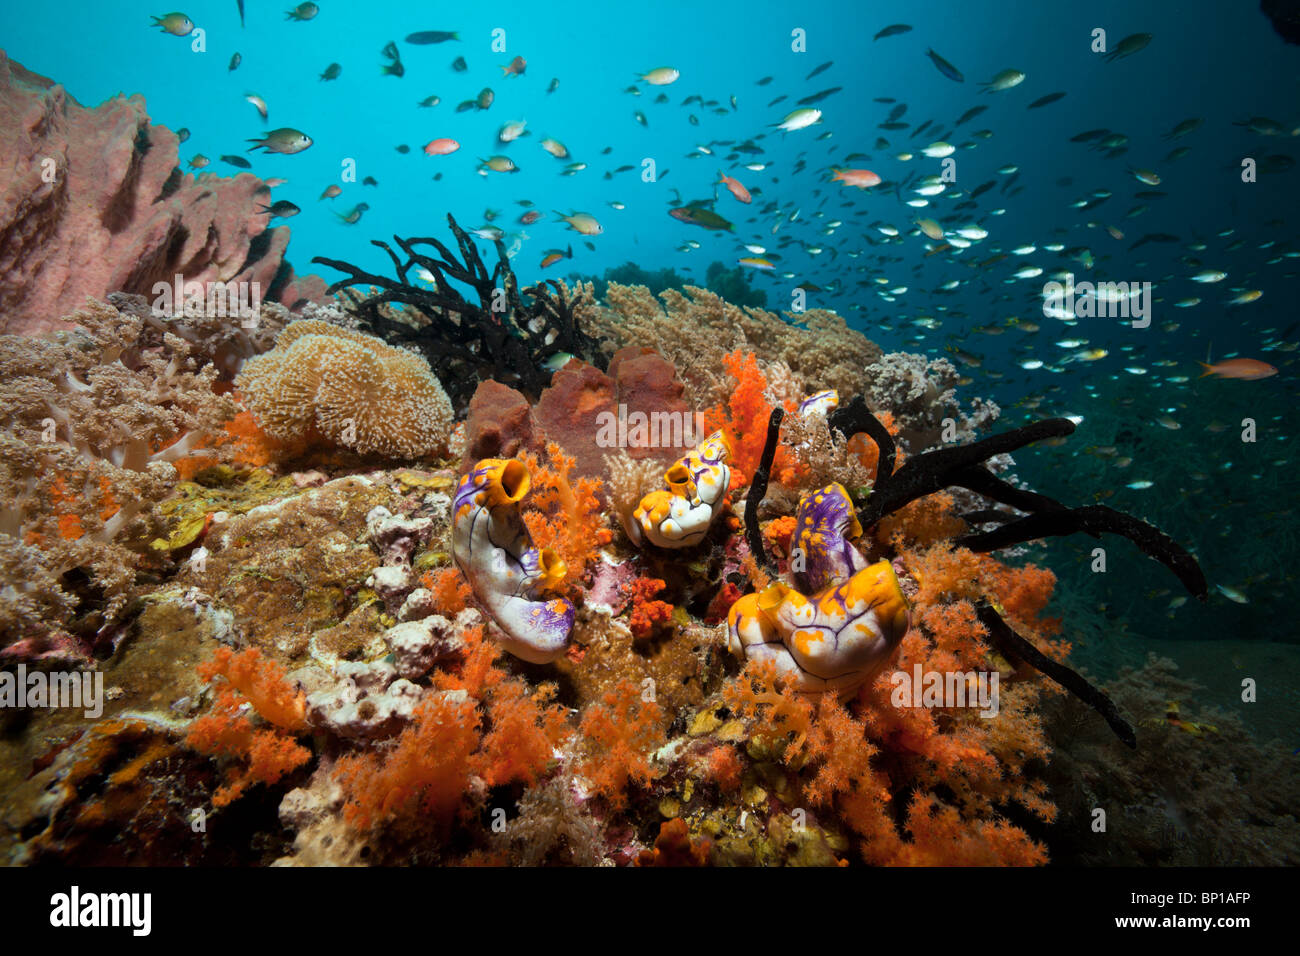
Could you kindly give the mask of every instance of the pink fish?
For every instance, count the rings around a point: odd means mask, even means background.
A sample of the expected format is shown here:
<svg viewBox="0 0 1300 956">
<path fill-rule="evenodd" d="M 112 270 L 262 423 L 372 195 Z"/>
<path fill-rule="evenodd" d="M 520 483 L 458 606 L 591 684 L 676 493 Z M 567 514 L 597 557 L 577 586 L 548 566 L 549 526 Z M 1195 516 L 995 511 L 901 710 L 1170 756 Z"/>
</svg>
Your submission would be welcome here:
<svg viewBox="0 0 1300 956">
<path fill-rule="evenodd" d="M 424 148 L 424 152 L 428 155 L 446 155 L 456 151 L 460 148 L 460 144 L 456 140 L 448 138 L 440 138 L 430 141 Z"/>
<path fill-rule="evenodd" d="M 879 176 L 870 170 L 862 169 L 834 169 L 833 182 L 841 182 L 847 186 L 854 186 L 860 188 L 869 188 L 879 184 L 882 180 Z"/>
</svg>

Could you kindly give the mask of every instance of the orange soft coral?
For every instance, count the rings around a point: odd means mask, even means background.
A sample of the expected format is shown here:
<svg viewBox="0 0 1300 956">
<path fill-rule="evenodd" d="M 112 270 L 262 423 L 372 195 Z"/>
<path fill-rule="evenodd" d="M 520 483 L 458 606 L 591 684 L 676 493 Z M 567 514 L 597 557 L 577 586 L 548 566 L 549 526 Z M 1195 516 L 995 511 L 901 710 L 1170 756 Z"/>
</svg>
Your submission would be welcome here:
<svg viewBox="0 0 1300 956">
<path fill-rule="evenodd" d="M 692 841 L 687 824 L 678 817 L 661 823 L 654 850 L 642 850 L 636 861 L 638 866 L 668 867 L 694 866 L 707 866 L 712 845 L 708 838 Z"/>
<path fill-rule="evenodd" d="M 628 625 L 634 637 L 639 639 L 648 637 L 661 625 L 671 620 L 674 608 L 671 603 L 651 599 L 666 587 L 665 582 L 660 579 L 640 577 L 633 580 L 626 589 L 631 603 Z"/>
<path fill-rule="evenodd" d="M 770 415 L 774 407 L 765 397 L 767 379 L 759 368 L 755 354 L 738 349 L 723 357 L 724 368 L 736 384 L 726 406 L 718 405 L 705 412 L 706 430 L 710 432 L 722 428 L 730 441 L 732 451 L 729 462 L 731 473 L 729 489 L 733 491 L 749 483 L 760 462 L 765 443 Z M 772 473 L 784 483 L 793 483 L 804 467 L 790 453 L 787 447 L 779 444 L 773 464 Z M 795 409 L 793 403 L 787 403 L 785 411 L 792 414 Z"/>
<path fill-rule="evenodd" d="M 469 785 L 474 753 L 480 742 L 479 713 L 475 700 L 442 693 L 417 705 L 413 720 L 387 752 L 351 754 L 339 759 L 335 772 L 345 795 L 344 816 L 351 825 L 362 830 L 402 815 L 427 821 L 437 827 L 449 826 L 461 805 Z"/>
<path fill-rule="evenodd" d="M 911 842 L 903 844 L 893 862 L 898 865 L 919 866 L 1029 866 L 1044 865 L 1047 861 L 1046 851 L 1027 837 L 1021 830 L 1002 820 L 972 822 L 963 819 L 956 809 L 942 804 L 930 794 L 917 794 L 908 809 L 906 827 L 912 837 Z"/>
<path fill-rule="evenodd" d="M 1002 714 L 991 726 L 969 712 L 893 707 L 885 676 L 860 694 L 855 711 L 827 693 L 813 702 L 779 681 L 772 663 L 751 663 L 723 692 L 734 711 L 751 725 L 751 733 L 771 747 L 790 770 L 798 772 L 803 798 L 811 808 L 832 809 L 858 835 L 861 857 L 873 864 L 893 865 L 982 862 L 1015 865 L 1045 862 L 1045 853 L 1024 832 L 1001 819 L 996 806 L 1015 800 L 1048 821 L 1054 812 L 1040 783 L 1025 779 L 1026 762 L 1047 750 L 1031 708 L 1035 692 L 1024 684 L 1002 694 Z M 904 640 L 904 653 L 940 670 L 939 657 L 930 657 L 930 642 L 919 632 Z M 916 793 L 907 829 L 896 826 L 893 804 L 910 791 Z M 954 805 L 940 809 L 931 791 L 951 792 Z M 887 755 L 888 774 L 875 764 L 878 758 Z M 980 645 L 968 640 L 972 652 Z"/>
<path fill-rule="evenodd" d="M 548 465 L 543 468 L 536 455 L 526 452 L 519 455 L 530 470 L 532 491 L 522 516 L 536 547 L 553 549 L 569 568 L 567 582 L 571 583 L 582 579 L 596 559 L 598 550 L 612 540 L 613 534 L 608 527 L 597 496 L 602 484 L 599 478 L 580 478 L 575 482 L 569 477 L 576 460 L 553 441 L 547 444 Z"/>
<path fill-rule="evenodd" d="M 490 787 L 519 781 L 529 786 L 536 781 L 548 767 L 558 747 L 570 734 L 565 707 L 548 703 L 555 696 L 555 685 L 547 684 L 532 693 L 521 680 L 515 679 L 502 684 L 492 693 L 488 706 L 490 727 L 474 760 L 473 767 Z"/>
<path fill-rule="evenodd" d="M 998 807 L 1015 801 L 1049 822 L 1056 810 L 1046 798 L 1045 787 L 1025 774 L 1028 762 L 1045 758 L 1050 754 L 1035 707 L 1044 688 L 1041 681 L 1001 682 L 998 714 L 989 720 L 970 707 L 899 707 L 892 704 L 892 671 L 887 671 L 859 695 L 859 705 L 872 715 L 873 733 L 887 744 L 910 777 L 923 788 L 943 788 L 951 792 L 959 811 L 968 819 L 993 819 Z M 984 628 L 975 614 L 975 600 L 1011 601 L 1018 630 L 1048 654 L 1062 660 L 1067 648 L 1049 642 L 1042 636 L 1055 622 L 1038 622 L 1037 615 L 1047 601 L 1053 578 L 1038 568 L 1011 569 L 993 558 L 942 544 L 923 551 L 905 551 L 902 558 L 921 585 L 913 600 L 913 627 L 900 646 L 896 668 L 903 673 L 987 673 L 998 670 L 998 658 L 989 651 Z"/>
<path fill-rule="evenodd" d="M 737 751 L 732 745 L 723 744 L 710 751 L 708 757 L 709 778 L 724 792 L 733 792 L 740 788 L 743 766 Z"/>
<path fill-rule="evenodd" d="M 250 648 L 237 654 L 227 647 L 223 646 L 218 648 L 212 661 L 200 664 L 197 669 L 200 678 L 209 683 L 221 677 L 234 689 L 246 697 L 260 716 L 281 729 L 293 733 L 305 731 L 305 699 L 302 693 L 286 679 L 284 669 L 277 663 L 264 657 L 258 648 Z"/>
<path fill-rule="evenodd" d="M 225 806 L 239 797 L 249 785 L 258 782 L 272 784 L 310 760 L 311 752 L 296 742 L 293 735 L 307 730 L 304 717 L 305 703 L 302 693 L 285 679 L 283 669 L 274 662 L 263 658 L 255 647 L 235 655 L 228 647 L 220 647 L 213 660 L 199 665 L 198 674 L 207 684 L 220 680 L 212 711 L 192 722 L 186 741 L 194 750 L 216 757 L 230 758 L 242 762 L 229 772 L 227 783 L 215 792 L 213 806 Z M 269 728 L 256 728 L 245 712 L 244 703 L 249 702 L 258 716 L 273 726 Z"/>
<path fill-rule="evenodd" d="M 347 755 L 338 762 L 337 774 L 346 796 L 345 816 L 351 824 L 361 829 L 400 818 L 416 826 L 424 816 L 437 828 L 448 826 L 458 812 L 469 806 L 468 796 L 484 785 L 490 787 L 518 782 L 531 785 L 547 770 L 556 750 L 571 733 L 565 707 L 549 703 L 556 691 L 553 684 L 533 690 L 520 678 L 512 677 L 499 665 L 502 649 L 477 627 L 465 629 L 463 661 L 458 670 L 434 672 L 433 685 L 439 692 L 418 706 L 413 720 L 389 750 Z"/>
<path fill-rule="evenodd" d="M 548 684 L 532 692 L 520 678 L 513 678 L 499 664 L 503 651 L 498 643 L 486 637 L 481 627 L 471 627 L 464 631 L 463 663 L 456 672 L 438 671 L 433 676 L 434 686 L 442 690 L 463 690 L 469 697 L 482 702 L 488 730 L 472 761 L 473 770 L 492 786 L 515 781 L 532 782 L 545 770 L 555 750 L 570 733 L 565 708 L 548 703 L 555 694 L 555 686 Z"/>
<path fill-rule="evenodd" d="M 897 549 L 907 545 L 930 546 L 963 534 L 966 530 L 966 524 L 957 516 L 952 496 L 945 492 L 936 492 L 913 501 L 879 521 L 876 530 L 876 537 L 879 542 L 891 544 Z"/>
<path fill-rule="evenodd" d="M 768 545 L 783 555 L 788 555 L 790 551 L 790 542 L 797 523 L 796 518 L 790 515 L 778 517 L 766 523 L 762 529 L 763 536 Z"/>
<path fill-rule="evenodd" d="M 582 718 L 580 728 L 585 753 L 578 763 L 578 773 L 587 780 L 593 793 L 603 796 L 613 809 L 621 809 L 626 803 L 626 791 L 630 783 L 644 787 L 659 774 L 649 756 L 664 742 L 663 711 L 653 699 L 647 699 L 638 684 L 624 677 L 596 703 L 588 707 Z"/>
<path fill-rule="evenodd" d="M 451 618 L 465 610 L 472 600 L 472 590 L 462 574 L 455 568 L 444 568 L 434 571 L 429 571 L 421 576 L 421 584 L 432 593 L 434 605 L 442 615 Z"/>
</svg>

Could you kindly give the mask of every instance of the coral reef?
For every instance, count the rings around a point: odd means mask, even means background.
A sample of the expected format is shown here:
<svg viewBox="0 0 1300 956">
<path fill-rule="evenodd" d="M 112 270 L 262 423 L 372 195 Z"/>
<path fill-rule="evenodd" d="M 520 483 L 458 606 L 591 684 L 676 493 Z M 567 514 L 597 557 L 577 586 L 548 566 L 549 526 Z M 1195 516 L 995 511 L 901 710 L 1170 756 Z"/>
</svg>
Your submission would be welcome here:
<svg viewBox="0 0 1300 956">
<path fill-rule="evenodd" d="M 1135 751 L 1120 746 L 1091 719 L 1086 709 L 1071 698 L 1058 698 L 1045 707 L 1044 720 L 1056 744 L 1046 776 L 1060 811 L 1060 825 L 1046 834 L 1055 854 L 1084 864 L 1116 866 L 1295 866 L 1300 859 L 1300 824 L 1293 796 L 1300 782 L 1292 747 L 1278 740 L 1256 740 L 1237 715 L 1205 704 L 1206 689 L 1179 675 L 1176 663 L 1151 653 L 1142 668 L 1126 668 L 1104 688 L 1124 711 L 1134 717 L 1142 745 Z M 1105 811 L 1106 829 L 1098 833 L 1094 824 L 1097 808 Z"/>
<path fill-rule="evenodd" d="M 1114 684 L 1101 691 L 1072 668 L 1069 626 L 1047 616 L 1056 578 L 1046 569 L 1003 562 L 990 553 L 1037 531 L 1121 530 L 1193 582 L 1194 568 L 1153 527 L 1055 503 L 1000 478 L 995 463 L 1027 442 L 1068 431 L 1056 420 L 973 441 L 979 411 L 961 420 L 941 370 L 912 368 L 928 385 L 887 374 L 868 411 L 862 369 L 885 361 L 876 347 L 827 312 L 781 318 L 690 290 L 654 299 L 614 282 L 603 305 L 575 296 L 571 318 L 602 341 L 553 376 L 534 363 L 549 345 L 503 376 L 463 358 L 457 382 L 471 414 L 454 443 L 450 400 L 436 401 L 437 443 L 391 438 L 410 423 L 373 393 L 377 380 L 341 375 L 333 363 L 369 363 L 413 394 L 406 371 L 434 380 L 423 360 L 358 328 L 355 314 L 315 307 L 305 322 L 268 303 L 257 326 L 225 331 L 206 314 L 159 323 L 131 296 L 83 312 L 86 332 L 0 343 L 16 380 L 6 434 L 14 532 L 0 541 L 33 590 L 4 592 L 11 619 L 45 628 L 17 633 L 11 657 L 44 661 L 102 633 L 96 662 L 110 687 L 101 724 L 38 709 L 7 717 L 0 785 L 14 795 L 0 847 L 18 862 L 545 865 L 1035 865 L 1081 853 L 1053 820 L 1082 820 L 1099 761 L 1162 760 L 1121 753 L 1096 713 L 1147 738 L 1149 702 Z M 589 442 L 599 412 L 638 411 L 699 411 L 720 431 L 696 451 Z M 613 533 L 645 498 L 697 497 L 701 526 L 659 543 L 638 520 L 632 538 Z M 1236 732 L 1229 717 L 1195 711 L 1185 689 L 1186 720 L 1160 728 L 1205 748 Z M 1145 765 L 1126 763 L 1108 800 L 1145 828 Z M 333 446 L 315 440 L 366 405 L 387 409 L 366 421 L 391 435 Z M 897 688 L 915 675 L 938 675 L 961 696 L 900 700 Z M 948 416 L 965 440 L 927 449 L 926 429 Z M 71 403 L 73 432 L 47 440 L 43 420 Z M 372 318 L 405 325 L 398 296 L 374 305 Z M 1224 775 L 1188 766 L 1189 786 L 1226 785 Z M 62 569 L 75 541 L 109 549 Z M 413 336 L 432 349 L 443 333 L 414 319 Z M 1064 715 L 1071 721 L 1059 756 L 1049 741 Z M 129 849 L 106 838 L 116 828 L 141 838 Z M 1275 800 L 1274 832 L 1294 826 Z M 981 681 L 996 682 L 997 698 L 980 704 Z M 1240 809 L 1220 796 L 1203 816 Z M 999 514 L 1000 538 L 973 509 Z M 451 297 L 424 301 L 445 320 Z M 192 809 L 205 812 L 209 831 L 192 829 Z"/>
<path fill-rule="evenodd" d="M 687 387 L 687 398 L 696 409 L 706 409 L 726 400 L 732 391 L 723 370 L 723 355 L 737 351 L 761 354 L 772 369 L 781 367 L 783 376 L 794 376 L 788 392 L 802 394 L 821 388 L 835 388 L 843 395 L 855 394 L 863 388 L 863 369 L 881 359 L 882 351 L 859 332 L 849 329 L 841 317 L 824 309 L 789 314 L 790 322 L 762 309 L 736 307 L 708 290 L 690 286 L 661 293 L 662 305 L 645 287 L 610 284 L 602 307 L 584 302 L 581 312 L 583 324 L 612 351 L 623 346 L 653 343 L 676 369 Z"/>
<path fill-rule="evenodd" d="M 294 306 L 324 298 L 324 283 L 315 276 L 296 277 L 284 256 L 290 233 L 288 227 L 269 228 L 261 207 L 269 198 L 269 186 L 249 172 L 225 179 L 208 173 L 183 174 L 178 163 L 178 138 L 173 131 L 151 124 L 141 96 L 117 96 L 91 109 L 81 105 L 59 84 L 31 72 L 0 52 L 0 133 L 4 168 L 10 171 L 0 205 L 0 315 L 4 316 L 3 332 L 31 334 L 67 326 L 60 319 L 83 305 L 86 299 L 120 291 L 156 297 L 155 283 L 172 286 L 178 274 L 188 283 L 260 283 L 261 298 Z"/>
</svg>

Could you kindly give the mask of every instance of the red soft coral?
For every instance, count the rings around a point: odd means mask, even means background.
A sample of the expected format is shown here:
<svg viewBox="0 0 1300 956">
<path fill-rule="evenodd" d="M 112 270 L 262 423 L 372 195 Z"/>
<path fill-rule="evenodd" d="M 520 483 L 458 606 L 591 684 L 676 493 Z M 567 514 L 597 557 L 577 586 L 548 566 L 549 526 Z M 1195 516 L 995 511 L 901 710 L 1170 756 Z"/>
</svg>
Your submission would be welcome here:
<svg viewBox="0 0 1300 956">
<path fill-rule="evenodd" d="M 661 625 L 671 620 L 674 608 L 671 603 L 651 599 L 666 587 L 665 582 L 660 579 L 640 577 L 630 582 L 627 591 L 631 604 L 631 611 L 628 618 L 628 625 L 634 637 L 640 639 L 650 636 Z"/>
</svg>

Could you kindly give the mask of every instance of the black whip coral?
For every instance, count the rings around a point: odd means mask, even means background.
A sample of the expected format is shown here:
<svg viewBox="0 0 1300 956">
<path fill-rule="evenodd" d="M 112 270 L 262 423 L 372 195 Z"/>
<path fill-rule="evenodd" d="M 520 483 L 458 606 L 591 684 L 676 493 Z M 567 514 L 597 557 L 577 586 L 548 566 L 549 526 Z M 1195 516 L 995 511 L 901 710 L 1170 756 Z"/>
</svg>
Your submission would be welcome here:
<svg viewBox="0 0 1300 956">
<path fill-rule="evenodd" d="M 490 378 L 517 388 L 535 400 L 553 375 L 546 363 L 566 352 L 603 367 L 605 363 L 595 340 L 580 328 L 576 313 L 582 294 L 571 296 L 554 279 L 520 290 L 501 239 L 494 240 L 498 261 L 489 272 L 472 240 L 449 213 L 447 219 L 458 246 L 459 258 L 440 240 L 430 237 L 393 239 L 406 257 L 403 261 L 387 242 L 371 240 L 389 255 L 397 272 L 397 279 L 374 275 L 348 263 L 319 256 L 312 260 L 347 274 L 328 288 L 329 295 L 346 288 L 353 299 L 352 308 L 367 332 L 423 353 L 459 411 L 464 410 L 478 382 Z M 452 283 L 468 285 L 478 302 L 467 299 Z M 417 282 L 419 268 L 427 271 L 431 284 Z M 360 295 L 350 290 L 358 286 L 374 287 L 370 294 Z M 435 255 L 416 247 L 432 247 Z"/>
<path fill-rule="evenodd" d="M 865 501 L 856 501 L 860 525 L 868 529 L 916 499 L 948 487 L 961 487 L 1028 514 L 1021 516 L 992 507 L 965 516 L 971 524 L 999 523 L 996 529 L 957 537 L 953 543 L 983 553 L 1044 537 L 1085 533 L 1099 538 L 1102 532 L 1122 535 L 1173 572 L 1193 596 L 1205 601 L 1209 589 L 1203 572 L 1192 555 L 1160 530 L 1130 515 L 1099 505 L 1071 508 L 1049 497 L 1016 487 L 995 476 L 984 465 L 990 458 L 1047 438 L 1068 436 L 1076 427 L 1068 419 L 1046 419 L 969 444 L 923 452 L 894 470 L 896 451 L 892 437 L 859 395 L 829 416 L 829 424 L 847 434 L 865 431 L 880 449 L 876 483 Z M 1072 670 L 1051 660 L 1013 630 L 991 604 L 982 601 L 975 609 L 993 644 L 1009 659 L 1031 665 L 1097 710 L 1126 745 L 1136 747 L 1134 732 L 1110 699 Z"/>
</svg>

